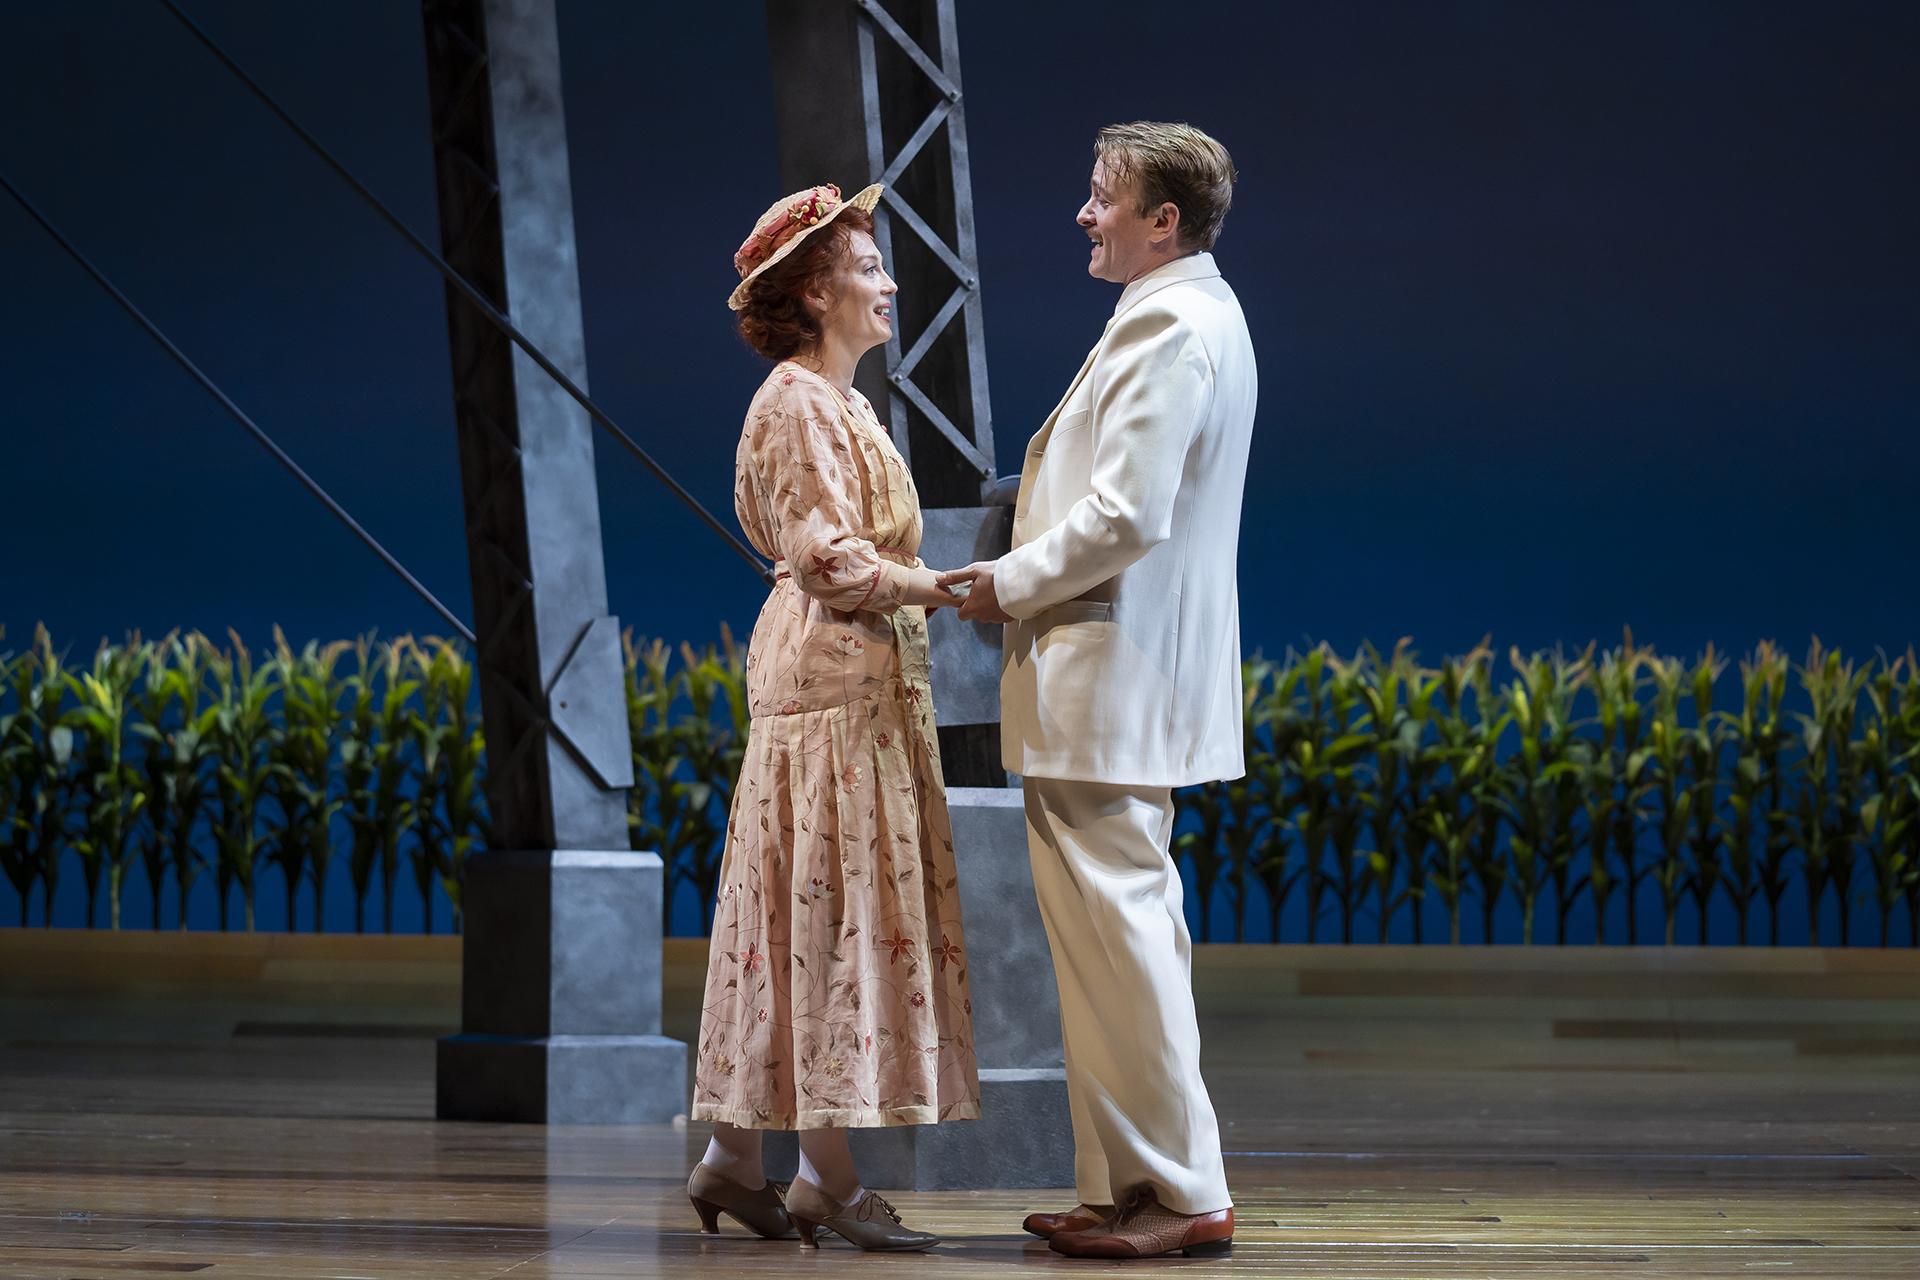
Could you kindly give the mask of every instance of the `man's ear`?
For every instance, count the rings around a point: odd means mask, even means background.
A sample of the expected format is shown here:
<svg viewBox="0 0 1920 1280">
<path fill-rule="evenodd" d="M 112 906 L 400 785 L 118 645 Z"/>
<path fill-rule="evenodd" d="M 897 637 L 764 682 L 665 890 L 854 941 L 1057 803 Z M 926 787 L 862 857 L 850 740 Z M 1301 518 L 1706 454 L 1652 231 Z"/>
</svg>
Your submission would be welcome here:
<svg viewBox="0 0 1920 1280">
<path fill-rule="evenodd" d="M 1150 241 L 1156 245 L 1170 240 L 1177 243 L 1180 217 L 1179 207 L 1171 201 L 1161 203 L 1155 213 L 1149 237 Z"/>
</svg>

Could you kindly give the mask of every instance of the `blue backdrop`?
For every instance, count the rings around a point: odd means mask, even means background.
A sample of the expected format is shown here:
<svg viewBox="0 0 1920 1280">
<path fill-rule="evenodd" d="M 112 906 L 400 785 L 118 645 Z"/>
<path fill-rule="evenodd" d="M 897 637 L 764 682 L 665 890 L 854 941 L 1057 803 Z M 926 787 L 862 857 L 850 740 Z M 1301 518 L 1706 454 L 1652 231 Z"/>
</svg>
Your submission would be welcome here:
<svg viewBox="0 0 1920 1280">
<path fill-rule="evenodd" d="M 1240 564 L 1246 649 L 1412 637 L 1432 657 L 1491 632 L 1499 648 L 1616 639 L 1623 624 L 1666 652 L 1745 651 L 1759 638 L 1900 650 L 1920 637 L 1910 566 L 1920 377 L 1919 165 L 1918 8 L 1902 3 L 1291 3 L 1199 6 L 1170 30 L 1163 6 L 1113 0 L 1094 22 L 1074 7 L 966 0 L 960 13 L 997 445 L 1008 470 L 1110 312 L 1116 290 L 1086 278 L 1078 208 L 1097 125 L 1137 117 L 1190 118 L 1233 150 L 1242 178 L 1217 256 L 1244 301 L 1261 361 L 1262 398 Z M 0 53 L 5 169 L 247 408 L 461 614 L 469 612 L 440 283 L 156 6 L 15 8 Z M 0 572 L 0 621 L 17 647 L 37 620 L 83 651 L 101 636 L 236 627 L 257 646 L 277 621 L 295 638 L 434 630 L 435 619 L 255 447 L 10 206 L 0 206 L 9 556 Z M 734 436 L 761 367 L 727 329 L 731 252 L 779 187 L 760 7 L 574 3 L 560 13 L 593 392 L 711 507 L 728 509 Z M 193 14 L 430 240 L 435 223 L 421 31 L 412 6 L 347 0 L 317 10 L 200 0 Z M 614 611 L 643 633 L 705 641 L 723 619 L 744 635 L 760 599 L 758 583 L 626 456 L 602 448 L 598 470 Z"/>
</svg>

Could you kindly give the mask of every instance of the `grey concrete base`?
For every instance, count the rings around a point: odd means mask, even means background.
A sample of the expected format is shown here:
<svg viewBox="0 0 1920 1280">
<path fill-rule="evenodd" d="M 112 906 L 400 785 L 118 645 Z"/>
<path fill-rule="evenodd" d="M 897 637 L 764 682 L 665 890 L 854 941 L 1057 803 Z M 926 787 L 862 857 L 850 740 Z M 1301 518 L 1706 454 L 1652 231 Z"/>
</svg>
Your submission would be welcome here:
<svg viewBox="0 0 1920 1280">
<path fill-rule="evenodd" d="M 1063 1069 L 982 1069 L 982 1118 L 934 1125 L 851 1130 L 848 1138 L 864 1184 L 875 1187 L 923 1190 L 960 1190 L 998 1188 L 1071 1188 L 1073 1184 L 1073 1145 Z M 765 1134 L 763 1156 L 768 1177 L 790 1180 L 797 1167 L 797 1137 L 790 1131 L 776 1131 Z"/>
<path fill-rule="evenodd" d="M 658 1034 L 661 1027 L 660 983 L 663 865 L 656 853 L 621 850 L 485 850 L 470 857 L 465 870 L 462 1014 L 463 1032 L 526 1037 L 557 1035 L 617 1036 Z"/>
<path fill-rule="evenodd" d="M 685 1113 L 687 1047 L 660 1035 L 660 1001 L 662 863 L 656 854 L 626 850 L 537 850 L 478 852 L 466 865 L 461 1034 L 439 1042 L 436 1109 L 439 1118 L 546 1123 L 657 1123 Z"/>
<path fill-rule="evenodd" d="M 1057 1068 L 1063 1064 L 1058 997 L 1051 954 L 1033 889 L 1027 844 L 1023 793 L 1017 788 L 955 788 L 948 791 L 964 927 L 966 931 L 976 1055 L 982 1068 Z"/>
<path fill-rule="evenodd" d="M 529 1038 L 482 1034 L 462 1034 L 442 1038 L 437 1045 L 437 1118 L 554 1124 L 649 1123 L 664 1121 L 684 1112 L 687 1083 L 687 1049 L 683 1043 L 660 1035 L 569 1035 Z"/>
</svg>

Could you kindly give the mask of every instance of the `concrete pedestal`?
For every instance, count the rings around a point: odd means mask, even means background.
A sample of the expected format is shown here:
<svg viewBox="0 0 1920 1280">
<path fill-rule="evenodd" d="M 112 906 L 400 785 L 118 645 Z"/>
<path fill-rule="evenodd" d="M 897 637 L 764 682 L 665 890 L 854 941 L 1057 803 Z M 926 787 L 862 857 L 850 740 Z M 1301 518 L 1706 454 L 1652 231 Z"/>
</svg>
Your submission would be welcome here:
<svg viewBox="0 0 1920 1280">
<path fill-rule="evenodd" d="M 687 1083 L 687 1046 L 660 1035 L 661 861 L 655 854 L 624 851 L 481 852 L 469 861 L 466 874 L 461 1034 L 441 1039 L 437 1054 L 437 1113 L 440 1118 L 547 1123 L 646 1123 L 667 1121 L 684 1112 Z"/>
</svg>

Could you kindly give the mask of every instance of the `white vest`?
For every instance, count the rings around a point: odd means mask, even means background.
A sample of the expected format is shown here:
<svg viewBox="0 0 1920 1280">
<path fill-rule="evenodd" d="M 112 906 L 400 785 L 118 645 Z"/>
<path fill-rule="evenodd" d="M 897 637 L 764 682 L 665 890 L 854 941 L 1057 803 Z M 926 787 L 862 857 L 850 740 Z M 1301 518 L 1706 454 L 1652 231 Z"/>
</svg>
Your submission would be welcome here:
<svg viewBox="0 0 1920 1280">
<path fill-rule="evenodd" d="M 1182 786 L 1244 775 L 1236 561 L 1243 493 L 1257 394 L 1255 361 L 1242 310 L 1209 254 L 1200 252 L 1165 265 L 1126 286 L 1103 335 L 1062 400 L 1027 447 L 1009 554 L 998 561 L 994 580 L 1000 605 L 1017 620 L 1006 627 L 1001 690 L 1004 765 L 1021 775 L 1146 786 Z"/>
</svg>

